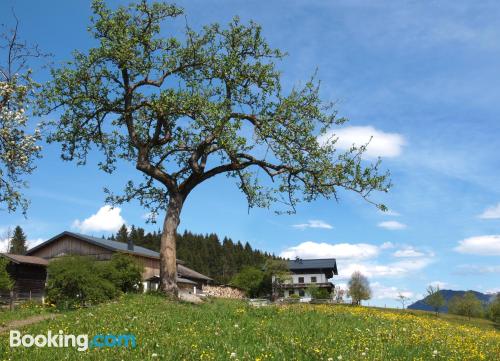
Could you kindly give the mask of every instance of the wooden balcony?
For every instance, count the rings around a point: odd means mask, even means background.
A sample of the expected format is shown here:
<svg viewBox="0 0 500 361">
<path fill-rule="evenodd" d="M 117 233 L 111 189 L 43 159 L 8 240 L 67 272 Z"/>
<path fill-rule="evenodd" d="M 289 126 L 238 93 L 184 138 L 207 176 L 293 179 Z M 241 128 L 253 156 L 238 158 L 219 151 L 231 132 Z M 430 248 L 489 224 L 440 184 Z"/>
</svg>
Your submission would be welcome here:
<svg viewBox="0 0 500 361">
<path fill-rule="evenodd" d="M 301 289 L 306 288 L 311 286 L 315 286 L 319 288 L 334 288 L 334 287 L 333 283 L 329 282 L 326 282 L 322 283 L 285 283 L 278 286 L 282 289 Z"/>
</svg>

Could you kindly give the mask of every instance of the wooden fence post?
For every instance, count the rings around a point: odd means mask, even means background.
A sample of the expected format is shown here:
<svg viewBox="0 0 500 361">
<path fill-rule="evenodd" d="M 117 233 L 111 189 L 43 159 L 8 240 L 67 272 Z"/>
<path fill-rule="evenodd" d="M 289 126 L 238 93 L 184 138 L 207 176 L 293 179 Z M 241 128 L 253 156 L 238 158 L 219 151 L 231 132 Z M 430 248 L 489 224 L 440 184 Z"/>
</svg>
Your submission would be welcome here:
<svg viewBox="0 0 500 361">
<path fill-rule="evenodd" d="M 9 309 L 12 311 L 14 307 L 14 291 L 12 290 L 10 290 L 10 300 Z"/>
</svg>

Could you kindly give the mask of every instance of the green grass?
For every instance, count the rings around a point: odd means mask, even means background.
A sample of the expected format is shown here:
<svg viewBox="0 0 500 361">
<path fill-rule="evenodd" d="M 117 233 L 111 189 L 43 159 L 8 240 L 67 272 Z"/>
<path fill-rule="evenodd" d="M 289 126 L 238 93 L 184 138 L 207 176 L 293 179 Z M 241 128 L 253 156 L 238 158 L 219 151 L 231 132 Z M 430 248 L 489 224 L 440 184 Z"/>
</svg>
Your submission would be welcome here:
<svg viewBox="0 0 500 361">
<path fill-rule="evenodd" d="M 382 311 L 406 313 L 422 317 L 425 317 L 436 320 L 442 320 L 448 322 L 457 324 L 477 327 L 484 330 L 499 330 L 500 326 L 496 324 L 490 320 L 483 318 L 471 318 L 469 321 L 468 317 L 464 316 L 445 313 L 441 313 L 437 315 L 433 312 L 428 311 L 405 309 L 406 310 L 396 309 L 392 309 L 376 308 Z"/>
<path fill-rule="evenodd" d="M 37 315 L 50 313 L 51 309 L 44 307 L 40 304 L 26 302 L 26 303 L 16 306 L 14 310 L 9 310 L 9 308 L 0 308 L 0 327 L 4 327 L 12 321 L 21 320 Z"/>
<path fill-rule="evenodd" d="M 199 305 L 169 302 L 159 296 L 149 295 L 127 295 L 119 301 L 63 314 L 59 318 L 23 328 L 21 332 L 35 335 L 62 330 L 67 334 L 87 334 L 91 337 L 97 334 L 134 334 L 138 340 L 136 349 L 119 347 L 96 349 L 80 352 L 73 348 L 8 348 L 8 334 L 2 335 L 0 346 L 0 359 L 37 361 L 48 360 L 267 360 L 415 360 L 497 360 L 500 353 L 500 332 L 484 330 L 467 324 L 460 325 L 431 317 L 400 312 L 381 311 L 372 308 L 331 305 L 295 305 L 254 308 L 238 301 L 218 300 Z"/>
</svg>

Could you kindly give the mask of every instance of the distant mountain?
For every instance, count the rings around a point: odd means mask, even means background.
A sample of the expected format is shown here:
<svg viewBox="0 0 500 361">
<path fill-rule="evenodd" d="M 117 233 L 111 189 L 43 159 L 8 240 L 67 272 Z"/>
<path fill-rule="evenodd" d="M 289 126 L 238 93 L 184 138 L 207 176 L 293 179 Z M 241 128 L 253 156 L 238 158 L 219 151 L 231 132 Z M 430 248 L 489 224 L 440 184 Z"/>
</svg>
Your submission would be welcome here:
<svg viewBox="0 0 500 361">
<path fill-rule="evenodd" d="M 427 304 L 426 301 L 428 296 L 423 299 L 415 302 L 407 307 L 409 309 L 429 311 L 434 311 L 432 307 Z M 446 302 L 447 303 L 452 297 L 457 296 L 463 296 L 467 291 L 443 290 L 438 291 L 442 294 Z M 480 292 L 474 291 L 470 291 L 484 304 L 490 303 L 495 296 L 491 294 L 485 294 Z M 439 312 L 448 312 L 448 308 L 446 304 L 444 307 L 440 308 Z"/>
</svg>

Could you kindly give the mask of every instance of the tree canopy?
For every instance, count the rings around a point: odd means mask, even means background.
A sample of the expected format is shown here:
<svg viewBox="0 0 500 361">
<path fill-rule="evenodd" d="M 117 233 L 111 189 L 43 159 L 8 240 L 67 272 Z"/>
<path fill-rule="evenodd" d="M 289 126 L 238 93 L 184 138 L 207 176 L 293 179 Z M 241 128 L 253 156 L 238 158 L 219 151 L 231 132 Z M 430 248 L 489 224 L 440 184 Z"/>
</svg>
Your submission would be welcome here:
<svg viewBox="0 0 500 361">
<path fill-rule="evenodd" d="M 347 121 L 337 116 L 334 104 L 321 101 L 318 81 L 313 77 L 302 86 L 287 90 L 283 89 L 277 64 L 284 56 L 283 52 L 270 46 L 263 36 L 261 27 L 252 21 L 245 25 L 236 17 L 225 27 L 215 24 L 207 25 L 198 31 L 187 27 L 182 35 L 163 32 L 161 26 L 166 20 L 173 21 L 184 12 L 181 8 L 170 4 L 144 1 L 110 10 L 102 0 L 93 0 L 90 31 L 98 46 L 84 52 L 76 50 L 71 61 L 52 71 L 52 79 L 45 88 L 40 107 L 42 114 L 58 109 L 60 116 L 52 123 L 53 129 L 48 140 L 62 143 L 62 158 L 85 164 L 90 151 L 95 147 L 104 155 L 98 167 L 107 172 L 114 172 L 119 160 L 130 162 L 144 177 L 143 182 L 127 181 L 123 195 L 106 190 L 109 202 L 116 204 L 136 199 L 145 207 L 150 209 L 153 218 L 161 211 L 167 211 L 164 223 L 161 256 L 161 288 L 175 291 L 175 236 L 183 205 L 190 192 L 201 183 L 222 173 L 233 179 L 246 197 L 249 207 L 267 207 L 276 202 L 282 205 L 276 211 L 293 212 L 298 201 L 312 201 L 320 197 L 337 199 L 339 189 L 354 191 L 367 200 L 373 191 L 387 191 L 389 187 L 388 174 L 379 172 L 380 163 L 366 164 L 361 159 L 365 146 L 339 151 L 333 129 Z"/>
<path fill-rule="evenodd" d="M 466 316 L 470 319 L 472 317 L 476 317 L 481 316 L 484 310 L 481 301 L 471 292 L 467 292 L 460 296 L 455 296 L 449 301 L 448 308 L 448 312 L 451 313 Z"/>
<path fill-rule="evenodd" d="M 36 128 L 31 132 L 28 126 L 29 115 L 35 99 L 35 92 L 37 85 L 32 77 L 32 72 L 27 63 L 30 58 L 43 56 L 37 46 L 30 45 L 20 39 L 18 32 L 18 23 L 16 18 L 15 28 L 0 35 L 0 207 L 6 206 L 7 211 L 14 211 L 19 208 L 26 212 L 29 202 L 23 195 L 22 191 L 27 185 L 24 176 L 31 173 L 35 168 L 34 162 L 40 155 L 41 147 L 36 143 L 41 139 L 40 130 Z"/>
<path fill-rule="evenodd" d="M 348 292 L 353 304 L 360 305 L 362 300 L 367 300 L 371 298 L 372 292 L 367 277 L 362 274 L 358 270 L 352 274 L 350 279 L 348 283 Z"/>
<path fill-rule="evenodd" d="M 283 261 L 277 260 L 275 256 L 253 248 L 248 242 L 234 241 L 228 237 L 220 237 L 215 234 L 197 234 L 186 230 L 176 236 L 177 258 L 183 261 L 189 267 L 213 279 L 218 283 L 225 284 L 229 283 L 235 274 L 241 271 L 242 267 L 249 266 L 260 268 L 266 267 L 265 282 L 266 289 L 261 291 L 267 294 L 271 293 L 271 274 L 283 274 Z M 146 232 L 143 228 L 130 225 L 130 234 L 122 227 L 116 234 L 109 236 L 110 239 L 126 243 L 129 236 L 135 245 L 144 247 L 160 252 L 161 231 Z"/>
<path fill-rule="evenodd" d="M 264 279 L 264 272 L 256 267 L 246 266 L 238 273 L 234 276 L 230 283 L 231 285 L 242 289 L 246 292 L 249 297 L 258 297 L 259 293 L 262 283 Z"/>
<path fill-rule="evenodd" d="M 428 294 L 424 301 L 426 303 L 433 308 L 436 313 L 436 315 L 438 315 L 441 307 L 443 307 L 446 303 L 446 301 L 440 290 L 439 286 L 435 286 L 429 285 L 427 289 L 427 294 Z"/>
</svg>

